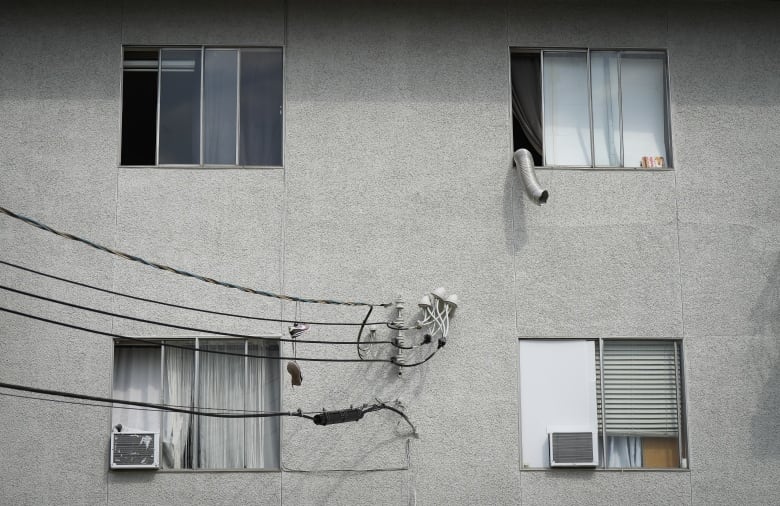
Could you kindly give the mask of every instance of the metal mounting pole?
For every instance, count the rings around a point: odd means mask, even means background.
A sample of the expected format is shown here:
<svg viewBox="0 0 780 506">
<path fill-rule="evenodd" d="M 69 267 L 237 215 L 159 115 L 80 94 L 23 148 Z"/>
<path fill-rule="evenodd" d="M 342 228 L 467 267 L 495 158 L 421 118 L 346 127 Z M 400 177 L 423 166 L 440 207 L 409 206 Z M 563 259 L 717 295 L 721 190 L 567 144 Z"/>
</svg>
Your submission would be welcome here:
<svg viewBox="0 0 780 506">
<path fill-rule="evenodd" d="M 395 306 L 397 310 L 396 318 L 393 322 L 394 325 L 399 328 L 396 340 L 397 344 L 401 347 L 406 347 L 407 345 L 405 339 L 404 330 L 402 330 L 404 323 L 403 311 L 405 307 L 405 303 L 402 297 L 398 295 L 395 301 Z M 405 350 L 401 348 L 397 348 L 396 362 L 400 364 L 404 364 L 406 359 L 405 354 Z M 401 376 L 403 372 L 404 367 L 398 367 L 398 375 Z"/>
</svg>

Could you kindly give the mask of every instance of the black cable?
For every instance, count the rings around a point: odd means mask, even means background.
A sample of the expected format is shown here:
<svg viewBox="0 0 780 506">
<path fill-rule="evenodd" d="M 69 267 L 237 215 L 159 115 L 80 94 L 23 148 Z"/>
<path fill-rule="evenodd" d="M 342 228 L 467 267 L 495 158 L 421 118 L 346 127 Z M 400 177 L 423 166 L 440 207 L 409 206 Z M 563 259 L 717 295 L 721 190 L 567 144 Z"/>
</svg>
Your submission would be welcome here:
<svg viewBox="0 0 780 506">
<path fill-rule="evenodd" d="M 264 341 L 285 342 L 296 342 L 296 340 L 277 337 L 265 337 L 219 331 L 186 326 L 129 316 L 80 305 L 32 293 L 2 285 L 0 285 L 0 290 L 4 290 L 34 298 L 103 315 L 165 327 L 197 332 Z M 352 341 L 337 341 L 307 340 L 297 339 L 298 343 L 351 345 L 357 343 Z M 399 348 L 399 345 L 393 341 L 372 341 L 373 344 L 390 344 Z"/>
<path fill-rule="evenodd" d="M 395 358 L 391 359 L 394 365 L 401 367 L 407 368 L 411 367 L 415 367 L 423 364 L 430 360 L 438 351 L 443 346 L 438 346 L 433 352 L 424 359 L 420 361 L 413 363 L 409 364 L 403 363 L 399 363 Z"/>
<path fill-rule="evenodd" d="M 307 303 L 354 306 L 369 306 L 373 305 L 385 307 L 390 307 L 392 303 L 375 304 L 364 302 L 306 298 L 274 293 L 268 291 L 255 289 L 215 279 L 186 271 L 166 265 L 147 260 L 143 258 L 110 248 L 87 239 L 54 229 L 47 225 L 25 216 L 16 213 L 0 206 L 0 213 L 4 214 L 40 229 L 54 234 L 64 238 L 83 243 L 91 247 L 131 261 L 138 262 L 147 266 L 203 281 L 209 283 L 266 297 Z"/>
<path fill-rule="evenodd" d="M 117 404 L 122 404 L 130 406 L 137 406 L 156 409 L 163 411 L 217 418 L 262 418 L 287 416 L 304 418 L 313 420 L 312 416 L 306 415 L 301 412 L 259 412 L 239 414 L 223 413 L 211 413 L 198 410 L 186 409 L 179 408 L 168 405 L 93 396 L 68 392 L 44 389 L 0 382 L 0 387 L 8 389 L 33 393 L 98 402 Z"/>
<path fill-rule="evenodd" d="M 95 286 L 85 283 L 57 276 L 52 274 L 46 273 L 6 261 L 0 260 L 0 264 L 59 281 L 109 294 L 140 301 L 180 309 L 216 315 L 260 321 L 287 323 L 302 323 L 310 325 L 331 326 L 359 326 L 363 323 L 355 322 L 324 322 L 292 320 L 252 316 L 226 312 L 222 312 L 189 306 L 176 304 L 143 297 L 132 295 Z M 390 322 L 383 321 L 367 323 L 370 325 L 385 325 L 390 326 Z"/>
<path fill-rule="evenodd" d="M 326 358 L 297 358 L 277 356 L 268 356 L 247 354 L 215 350 L 201 349 L 162 342 L 159 339 L 155 340 L 132 337 L 78 326 L 17 311 L 2 307 L 0 307 L 1 311 L 52 324 L 64 327 L 100 335 L 160 346 L 204 353 L 208 353 L 250 358 L 289 360 L 320 362 L 333 362 L 350 363 L 364 362 L 387 363 L 395 363 L 391 360 L 387 359 L 348 359 Z"/>
<path fill-rule="evenodd" d="M 255 412 L 233 413 L 216 413 L 203 411 L 204 408 L 194 409 L 187 409 L 173 405 L 152 403 L 94 396 L 6 383 L 0 381 L 0 388 L 39 394 L 97 402 L 101 404 L 67 401 L 12 394 L 0 392 L 0 396 L 5 396 L 60 403 L 106 408 L 127 409 L 150 411 L 171 412 L 216 418 L 230 418 L 234 419 L 280 417 L 285 416 L 305 418 L 314 421 L 316 417 L 305 413 L 300 410 L 293 412 Z M 408 423 L 416 436 L 416 429 L 405 413 L 396 408 L 381 403 L 364 407 L 359 410 L 362 414 L 366 414 L 386 409 L 398 414 Z M 133 407 L 117 407 L 110 404 L 120 404 Z"/>
<path fill-rule="evenodd" d="M 412 429 L 415 436 L 417 433 L 416 429 L 405 413 L 398 409 L 390 406 L 384 403 L 379 403 L 381 404 L 376 404 L 365 409 L 363 411 L 364 414 L 384 409 L 389 410 L 401 416 L 409 425 Z"/>
<path fill-rule="evenodd" d="M 362 354 L 360 347 L 361 344 L 362 334 L 367 321 L 371 314 L 373 307 L 369 307 L 368 311 L 360 327 L 356 343 L 357 353 L 360 360 L 364 360 Z"/>
</svg>

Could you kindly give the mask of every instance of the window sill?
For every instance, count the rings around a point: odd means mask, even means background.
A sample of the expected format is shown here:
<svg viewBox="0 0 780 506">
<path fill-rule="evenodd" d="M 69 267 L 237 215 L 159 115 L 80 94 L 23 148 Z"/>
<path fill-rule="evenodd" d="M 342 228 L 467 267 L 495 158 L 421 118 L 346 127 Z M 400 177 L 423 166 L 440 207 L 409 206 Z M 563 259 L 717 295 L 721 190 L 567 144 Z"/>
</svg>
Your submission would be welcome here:
<svg viewBox="0 0 780 506">
<path fill-rule="evenodd" d="M 247 469 L 240 468 L 242 469 L 160 469 L 156 471 L 157 473 L 172 474 L 189 474 L 196 473 L 194 474 L 207 473 L 277 473 L 281 472 L 281 468 L 271 468 Z M 119 472 L 125 472 L 123 470 Z"/>
<path fill-rule="evenodd" d="M 537 166 L 535 170 L 565 170 L 588 171 L 619 171 L 642 172 L 665 172 L 674 171 L 674 167 L 652 167 L 648 168 L 640 167 L 599 167 L 577 166 Z"/>
<path fill-rule="evenodd" d="M 588 472 L 619 472 L 617 473 L 629 472 L 633 473 L 638 472 L 649 472 L 653 473 L 662 472 L 670 472 L 674 473 L 683 472 L 690 472 L 690 468 L 609 468 L 563 467 L 558 468 L 521 468 L 520 472 L 558 472 L 565 471 Z"/>
<path fill-rule="evenodd" d="M 205 170 L 234 170 L 238 169 L 243 170 L 280 170 L 284 169 L 284 166 L 266 166 L 244 165 L 119 165 L 117 169 L 127 169 L 131 170 L 136 169 L 158 169 L 165 170 L 172 169 Z"/>
</svg>

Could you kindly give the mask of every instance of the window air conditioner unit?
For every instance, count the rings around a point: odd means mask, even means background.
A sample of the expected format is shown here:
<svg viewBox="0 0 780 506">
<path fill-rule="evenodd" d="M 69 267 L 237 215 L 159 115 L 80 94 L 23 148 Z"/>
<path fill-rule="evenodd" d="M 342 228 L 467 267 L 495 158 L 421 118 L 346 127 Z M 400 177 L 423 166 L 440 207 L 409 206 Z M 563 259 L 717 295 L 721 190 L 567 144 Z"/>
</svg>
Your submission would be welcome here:
<svg viewBox="0 0 780 506">
<path fill-rule="evenodd" d="M 598 439 L 595 431 L 570 431 L 556 431 L 548 432 L 550 467 L 596 467 L 598 464 Z"/>
<path fill-rule="evenodd" d="M 159 433 L 151 432 L 113 432 L 111 435 L 111 444 L 110 469 L 159 469 Z"/>
</svg>

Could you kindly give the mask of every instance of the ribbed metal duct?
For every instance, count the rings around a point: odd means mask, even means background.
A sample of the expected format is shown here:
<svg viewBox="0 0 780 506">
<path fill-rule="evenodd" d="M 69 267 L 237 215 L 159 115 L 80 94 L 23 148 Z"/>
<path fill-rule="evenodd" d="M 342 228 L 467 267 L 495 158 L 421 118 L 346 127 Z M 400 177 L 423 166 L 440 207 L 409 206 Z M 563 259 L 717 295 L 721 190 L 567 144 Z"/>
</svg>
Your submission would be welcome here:
<svg viewBox="0 0 780 506">
<path fill-rule="evenodd" d="M 536 204 L 541 205 L 546 203 L 549 196 L 549 192 L 541 187 L 536 177 L 535 171 L 535 167 L 532 155 L 527 149 L 518 149 L 514 154 L 514 159 L 515 165 L 522 179 L 527 193 L 530 199 Z"/>
</svg>

